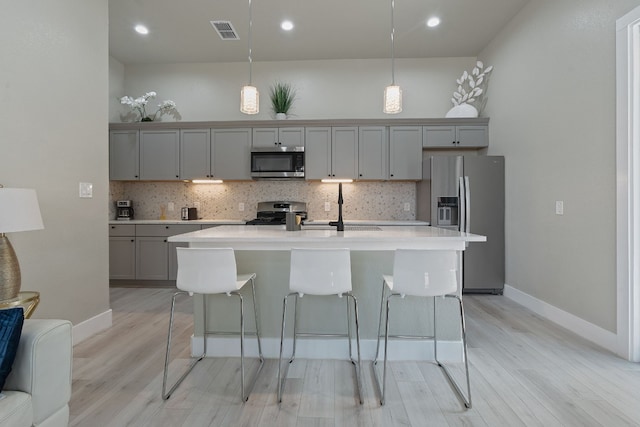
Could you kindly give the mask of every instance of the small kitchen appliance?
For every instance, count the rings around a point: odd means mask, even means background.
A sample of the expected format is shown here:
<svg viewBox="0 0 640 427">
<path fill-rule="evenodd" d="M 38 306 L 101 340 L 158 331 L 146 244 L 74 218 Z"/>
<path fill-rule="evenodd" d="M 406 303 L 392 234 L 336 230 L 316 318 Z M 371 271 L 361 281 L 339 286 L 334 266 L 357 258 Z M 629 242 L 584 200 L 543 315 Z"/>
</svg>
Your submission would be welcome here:
<svg viewBox="0 0 640 427">
<path fill-rule="evenodd" d="M 184 220 L 197 220 L 198 218 L 197 212 L 197 208 L 193 207 L 184 207 L 182 208 L 181 209 L 181 219 Z"/>
<path fill-rule="evenodd" d="M 131 200 L 117 200 L 116 203 L 116 220 L 134 220 L 134 213 L 133 204 Z"/>
<path fill-rule="evenodd" d="M 267 202 L 259 202 L 257 206 L 257 218 L 246 222 L 247 225 L 282 225 L 286 224 L 287 213 L 292 213 L 300 217 L 301 222 L 307 219 L 307 208 L 305 202 L 285 201 L 271 201 Z"/>
<path fill-rule="evenodd" d="M 251 152 L 251 176 L 255 179 L 304 179 L 305 158 L 304 147 L 289 147 L 283 146 L 270 148 L 262 147 L 254 147 Z"/>
</svg>

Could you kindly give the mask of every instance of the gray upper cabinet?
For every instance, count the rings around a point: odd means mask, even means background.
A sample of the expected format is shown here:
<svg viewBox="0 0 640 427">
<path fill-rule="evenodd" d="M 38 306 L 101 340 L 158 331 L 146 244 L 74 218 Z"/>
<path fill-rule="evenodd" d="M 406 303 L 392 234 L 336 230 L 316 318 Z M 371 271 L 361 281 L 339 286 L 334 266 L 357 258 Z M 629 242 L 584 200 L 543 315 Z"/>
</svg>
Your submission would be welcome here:
<svg viewBox="0 0 640 427">
<path fill-rule="evenodd" d="M 211 177 L 211 133 L 210 129 L 183 129 L 180 133 L 180 179 L 186 180 L 199 179 L 206 179 Z"/>
<path fill-rule="evenodd" d="M 389 167 L 389 149 L 387 128 L 384 126 L 361 126 L 359 129 L 358 154 L 358 179 L 363 180 L 385 180 L 389 178 L 388 165 Z"/>
<path fill-rule="evenodd" d="M 457 126 L 427 126 L 423 127 L 423 148 L 480 148 L 488 146 L 488 126 L 484 125 L 459 125 Z"/>
<path fill-rule="evenodd" d="M 179 162 L 180 148 L 180 134 L 179 130 L 144 130 L 140 132 L 140 180 L 176 180 L 180 178 Z"/>
<path fill-rule="evenodd" d="M 284 128 L 253 128 L 252 133 L 253 139 L 252 146 L 258 148 L 269 148 L 286 146 L 289 147 L 301 147 L 305 145 L 305 129 L 302 127 L 286 127 Z"/>
<path fill-rule="evenodd" d="M 358 127 L 307 127 L 305 135 L 305 179 L 309 180 L 346 178 L 357 179 L 358 167 Z"/>
<path fill-rule="evenodd" d="M 110 132 L 109 143 L 109 175 L 111 180 L 139 180 L 139 130 L 115 130 Z"/>
<path fill-rule="evenodd" d="M 389 178 L 392 180 L 422 180 L 422 127 L 418 126 L 394 126 L 389 128 Z"/>
<path fill-rule="evenodd" d="M 233 180 L 251 180 L 250 165 L 250 156 L 251 150 L 252 132 L 251 128 L 240 128 L 236 129 L 212 129 L 212 174 L 214 178 Z"/>
</svg>

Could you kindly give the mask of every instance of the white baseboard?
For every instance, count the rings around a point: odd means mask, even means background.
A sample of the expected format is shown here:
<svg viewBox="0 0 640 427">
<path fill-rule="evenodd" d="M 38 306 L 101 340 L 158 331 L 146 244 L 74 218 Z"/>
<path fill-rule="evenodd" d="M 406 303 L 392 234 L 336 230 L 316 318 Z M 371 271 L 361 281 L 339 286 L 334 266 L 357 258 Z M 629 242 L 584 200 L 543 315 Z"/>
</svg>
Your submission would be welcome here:
<svg viewBox="0 0 640 427">
<path fill-rule="evenodd" d="M 618 339 L 616 334 L 584 320 L 580 318 L 510 286 L 505 285 L 504 292 L 504 296 L 520 304 L 547 319 L 594 343 L 617 354 L 618 344 Z"/>
<path fill-rule="evenodd" d="M 330 339 L 298 338 L 295 358 L 310 359 L 331 359 L 344 360 L 348 359 L 348 342 L 346 338 L 338 339 Z M 389 340 L 389 360 L 434 360 L 432 341 Z M 207 357 L 239 357 L 240 353 L 239 337 L 213 337 L 209 336 L 207 340 Z M 438 348 L 439 360 L 453 362 L 463 361 L 462 341 L 439 341 Z M 278 359 L 280 351 L 280 338 L 263 338 L 261 341 L 264 358 Z M 376 340 L 361 340 L 361 360 L 373 360 L 375 356 Z M 245 357 L 257 357 L 258 349 L 255 337 L 245 337 Z M 191 343 L 192 355 L 199 355 L 203 353 L 204 342 L 202 337 L 191 337 Z M 285 340 L 284 357 L 290 357 L 292 348 L 292 340 Z M 352 345 L 353 357 L 357 356 L 355 340 Z M 383 344 L 381 340 L 380 358 L 384 356 Z"/>
<path fill-rule="evenodd" d="M 73 336 L 73 345 L 75 345 L 90 337 L 95 334 L 112 327 L 112 310 L 110 309 L 104 312 L 73 326 L 72 332 Z"/>
</svg>

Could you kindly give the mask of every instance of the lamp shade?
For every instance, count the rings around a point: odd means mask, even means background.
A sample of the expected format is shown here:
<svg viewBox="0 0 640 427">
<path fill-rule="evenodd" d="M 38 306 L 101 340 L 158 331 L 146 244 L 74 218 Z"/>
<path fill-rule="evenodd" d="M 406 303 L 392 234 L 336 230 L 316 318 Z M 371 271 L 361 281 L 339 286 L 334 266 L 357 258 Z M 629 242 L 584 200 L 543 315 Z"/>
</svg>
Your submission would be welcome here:
<svg viewBox="0 0 640 427">
<path fill-rule="evenodd" d="M 16 232 L 43 229 L 44 228 L 35 189 L 9 188 L 0 188 L 0 233 Z"/>
<path fill-rule="evenodd" d="M 396 114 L 402 112 L 402 91 L 400 87 L 396 85 L 390 85 L 385 88 L 384 95 L 384 107 L 383 112 L 387 114 Z"/>
<path fill-rule="evenodd" d="M 241 103 L 240 110 L 242 113 L 251 115 L 259 113 L 259 93 L 256 87 L 247 85 L 242 88 L 241 93 Z"/>
</svg>

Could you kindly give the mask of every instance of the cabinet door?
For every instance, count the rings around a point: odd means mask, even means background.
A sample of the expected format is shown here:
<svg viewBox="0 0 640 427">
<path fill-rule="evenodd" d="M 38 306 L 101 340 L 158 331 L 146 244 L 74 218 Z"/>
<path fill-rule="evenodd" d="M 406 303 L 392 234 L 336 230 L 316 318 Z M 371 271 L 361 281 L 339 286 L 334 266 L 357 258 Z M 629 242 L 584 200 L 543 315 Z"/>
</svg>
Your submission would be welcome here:
<svg viewBox="0 0 640 427">
<path fill-rule="evenodd" d="M 332 160 L 332 178 L 337 178 L 357 179 L 358 169 L 358 127 L 332 127 L 332 152 L 331 156 Z"/>
<path fill-rule="evenodd" d="M 109 174 L 111 180 L 139 180 L 139 132 L 136 130 L 129 130 L 127 131 L 111 131 L 109 141 Z"/>
<path fill-rule="evenodd" d="M 250 155 L 252 135 L 251 129 L 247 128 L 239 129 L 214 129 L 212 137 L 212 174 L 214 178 L 233 180 L 251 180 L 250 167 Z"/>
<path fill-rule="evenodd" d="M 135 259 L 135 238 L 133 236 L 109 237 L 109 279 L 135 279 L 135 270 L 136 264 Z"/>
<path fill-rule="evenodd" d="M 179 130 L 158 130 L 156 131 L 140 131 L 140 180 L 175 180 L 179 179 Z"/>
<path fill-rule="evenodd" d="M 272 148 L 278 146 L 278 128 L 253 128 L 252 133 L 253 138 L 252 141 L 252 146 L 258 148 Z"/>
<path fill-rule="evenodd" d="M 432 148 L 436 147 L 440 148 L 447 147 L 445 148 L 455 147 L 457 139 L 456 130 L 456 126 L 425 126 L 423 129 L 423 147 L 427 148 Z"/>
<path fill-rule="evenodd" d="M 180 179 L 186 180 L 197 179 L 205 179 L 210 177 L 211 173 L 211 146 L 210 129 L 189 129 L 180 131 Z"/>
<path fill-rule="evenodd" d="M 359 127 L 358 156 L 358 179 L 367 180 L 384 180 L 388 179 L 388 162 L 389 164 L 387 129 L 383 126 Z"/>
<path fill-rule="evenodd" d="M 457 146 L 464 147 L 488 147 L 488 126 L 457 126 Z"/>
<path fill-rule="evenodd" d="M 166 237 L 138 237 L 136 239 L 136 279 L 141 280 L 167 280 L 168 276 L 168 243 Z"/>
<path fill-rule="evenodd" d="M 309 127 L 305 129 L 305 139 L 306 143 L 305 150 L 305 179 L 310 180 L 317 180 L 331 177 L 331 127 Z"/>
<path fill-rule="evenodd" d="M 415 126 L 390 127 L 390 180 L 422 180 L 422 127 Z"/>
<path fill-rule="evenodd" d="M 305 136 L 305 132 L 304 128 L 300 127 L 293 127 L 289 128 L 278 128 L 278 141 L 279 145 L 283 146 L 292 147 L 304 147 Z"/>
</svg>

